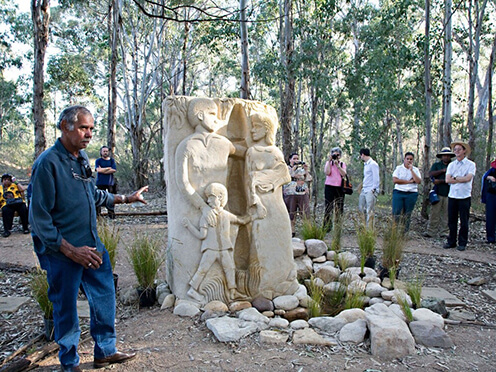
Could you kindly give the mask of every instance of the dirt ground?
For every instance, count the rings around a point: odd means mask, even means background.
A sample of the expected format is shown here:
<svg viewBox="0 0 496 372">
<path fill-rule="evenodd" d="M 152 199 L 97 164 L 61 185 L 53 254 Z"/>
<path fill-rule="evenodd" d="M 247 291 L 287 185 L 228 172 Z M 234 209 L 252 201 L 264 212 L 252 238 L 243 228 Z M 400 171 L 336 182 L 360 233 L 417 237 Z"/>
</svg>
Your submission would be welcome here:
<svg viewBox="0 0 496 372">
<path fill-rule="evenodd" d="M 118 304 L 116 325 L 119 349 L 124 351 L 133 349 L 139 352 L 137 358 L 125 364 L 106 367 L 118 371 L 263 371 L 267 370 L 290 371 L 496 371 L 496 304 L 483 296 L 482 289 L 496 289 L 496 247 L 484 244 L 482 222 L 474 222 L 471 227 L 471 241 L 466 252 L 442 249 L 442 240 L 422 238 L 418 232 L 411 233 L 404 256 L 400 279 L 406 279 L 419 273 L 425 277 L 424 286 L 441 286 L 464 301 L 466 305 L 463 309 L 475 316 L 475 320 L 445 327 L 456 346 L 448 350 L 435 349 L 417 346 L 416 354 L 399 360 L 384 361 L 372 356 L 368 342 L 360 345 L 340 345 L 333 347 L 320 347 L 296 345 L 289 343 L 278 345 L 261 344 L 256 334 L 235 343 L 219 343 L 200 319 L 181 318 L 172 314 L 172 310 L 162 310 L 158 307 L 139 310 L 135 307 Z M 33 254 L 30 236 L 15 230 L 11 237 L 0 241 L 0 273 L 1 295 L 29 295 L 24 270 L 37 264 Z M 0 343 L 0 365 L 5 357 L 23 344 L 36 337 L 42 331 L 42 315 L 36 304 L 32 301 L 21 308 L 17 314 L 0 316 L 0 334 L 4 334 Z M 135 231 L 147 231 L 160 237 L 166 243 L 167 220 L 165 216 L 117 218 L 123 237 L 115 270 L 119 275 L 119 287 L 123 288 L 135 284 L 135 279 L 126 257 L 125 246 Z M 80 344 L 81 366 L 83 370 L 92 370 L 92 341 L 87 339 Z M 38 372 L 59 370 L 57 355 L 53 354 L 39 362 Z M 343 249 L 357 253 L 355 237 L 350 226 L 343 236 Z M 469 286 L 467 280 L 480 276 L 487 278 L 487 283 L 479 287 Z M 415 221 L 411 231 L 424 231 L 423 222 Z M 34 345 L 30 351 L 43 346 L 45 342 Z M 87 322 L 82 322 L 83 332 L 89 328 Z"/>
</svg>

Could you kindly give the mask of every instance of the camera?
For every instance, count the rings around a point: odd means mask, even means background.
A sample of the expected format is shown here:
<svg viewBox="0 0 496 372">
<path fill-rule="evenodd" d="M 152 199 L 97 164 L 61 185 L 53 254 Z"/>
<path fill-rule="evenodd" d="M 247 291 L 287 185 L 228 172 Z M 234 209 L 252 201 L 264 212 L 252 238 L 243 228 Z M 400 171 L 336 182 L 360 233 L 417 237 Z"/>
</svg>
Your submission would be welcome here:
<svg viewBox="0 0 496 372">
<path fill-rule="evenodd" d="M 301 162 L 296 162 L 293 164 L 298 165 L 305 165 L 305 162 L 299 161 Z"/>
<path fill-rule="evenodd" d="M 332 154 L 331 156 L 333 160 L 337 160 L 337 159 L 339 155 L 336 153 Z"/>
</svg>

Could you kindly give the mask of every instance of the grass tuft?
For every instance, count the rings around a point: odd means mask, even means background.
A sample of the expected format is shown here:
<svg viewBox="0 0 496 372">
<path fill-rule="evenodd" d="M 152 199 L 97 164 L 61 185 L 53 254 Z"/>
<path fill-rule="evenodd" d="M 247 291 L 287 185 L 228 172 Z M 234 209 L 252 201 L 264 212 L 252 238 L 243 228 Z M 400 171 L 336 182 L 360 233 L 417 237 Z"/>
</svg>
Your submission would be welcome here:
<svg viewBox="0 0 496 372">
<path fill-rule="evenodd" d="M 152 288 L 155 286 L 155 281 L 160 267 L 166 259 L 162 255 L 161 248 L 159 240 L 144 234 L 137 233 L 128 249 L 128 256 L 138 281 L 139 286 L 143 289 Z"/>
</svg>

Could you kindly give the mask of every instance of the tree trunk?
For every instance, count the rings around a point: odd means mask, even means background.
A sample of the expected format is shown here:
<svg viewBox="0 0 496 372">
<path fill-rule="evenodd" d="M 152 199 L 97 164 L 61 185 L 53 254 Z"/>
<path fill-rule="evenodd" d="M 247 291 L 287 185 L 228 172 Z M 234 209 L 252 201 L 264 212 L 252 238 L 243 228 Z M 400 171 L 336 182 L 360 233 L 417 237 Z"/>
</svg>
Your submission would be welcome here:
<svg viewBox="0 0 496 372">
<path fill-rule="evenodd" d="M 431 8 L 430 0 L 425 0 L 425 34 L 424 57 L 424 68 L 425 102 L 425 138 L 424 143 L 423 176 L 423 193 L 421 213 L 422 217 L 426 219 L 428 218 L 427 207 L 428 209 L 428 198 L 430 189 L 428 186 L 430 182 L 429 174 L 430 164 L 431 136 L 431 116 L 432 94 L 432 90 L 430 70 L 431 66 L 430 45 L 430 6 Z"/>
<path fill-rule="evenodd" d="M 310 88 L 311 110 L 311 115 L 309 131 L 310 143 L 311 150 L 310 155 L 310 170 L 312 174 L 313 180 L 313 197 L 315 201 L 317 197 L 317 185 L 318 181 L 316 178 L 316 167 L 317 149 L 316 142 L 317 138 L 316 136 L 317 122 L 319 107 L 319 96 L 316 88 L 312 83 Z"/>
<path fill-rule="evenodd" d="M 492 92 L 492 81 L 495 55 L 496 35 L 493 42 L 493 47 L 489 62 L 488 71 L 488 133 L 486 153 L 485 168 L 486 170 L 489 169 L 492 158 L 493 144 L 493 134 L 494 126 L 493 115 Z"/>
<path fill-rule="evenodd" d="M 108 109 L 107 143 L 107 145 L 113 154 L 115 153 L 116 140 L 117 102 L 117 81 L 116 77 L 118 58 L 119 31 L 121 27 L 120 23 L 121 21 L 121 0 L 110 0 L 109 3 L 108 27 L 109 37 L 109 41 L 111 52 L 109 70 L 110 79 L 109 80 Z"/>
<path fill-rule="evenodd" d="M 249 47 L 248 39 L 247 22 L 246 14 L 247 0 L 240 0 L 240 30 L 241 52 L 241 73 L 240 98 L 245 99 L 250 99 L 251 95 L 250 88 L 250 69 L 249 62 L 248 45 Z"/>
<path fill-rule="evenodd" d="M 184 35 L 182 51 L 182 77 L 183 81 L 182 88 L 182 95 L 186 95 L 187 90 L 186 87 L 187 81 L 186 83 L 187 77 L 187 48 L 189 33 L 190 26 L 188 22 L 184 22 Z"/>
<path fill-rule="evenodd" d="M 452 99 L 451 82 L 452 47 L 452 0 L 445 0 L 445 14 L 444 25 L 445 29 L 444 38 L 444 57 L 443 80 L 443 108 L 441 126 L 439 130 L 440 138 L 440 146 L 442 147 L 449 146 L 452 140 L 451 136 L 452 131 L 451 118 L 451 103 Z"/>
<path fill-rule="evenodd" d="M 293 35 L 292 0 L 284 0 L 284 46 L 282 50 L 281 60 L 283 65 L 285 82 L 282 95 L 281 96 L 281 113 L 282 141 L 283 153 L 286 159 L 294 149 L 292 142 L 291 130 L 294 112 L 293 108 L 295 92 L 295 80 L 292 62 L 292 58 L 294 49 L 293 42 Z"/>
<path fill-rule="evenodd" d="M 34 60 L 33 83 L 33 115 L 35 134 L 35 159 L 46 149 L 45 124 L 45 115 L 43 102 L 44 96 L 44 69 L 45 57 L 49 36 L 50 10 L 50 0 L 31 0 L 31 12 L 33 24 L 34 46 Z"/>
</svg>

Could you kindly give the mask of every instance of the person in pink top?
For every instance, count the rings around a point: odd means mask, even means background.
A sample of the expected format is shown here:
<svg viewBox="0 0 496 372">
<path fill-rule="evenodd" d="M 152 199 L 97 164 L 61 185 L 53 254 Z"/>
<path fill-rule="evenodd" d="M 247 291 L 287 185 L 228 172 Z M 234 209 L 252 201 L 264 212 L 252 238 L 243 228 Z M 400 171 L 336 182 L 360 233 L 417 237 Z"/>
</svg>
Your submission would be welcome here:
<svg viewBox="0 0 496 372">
<path fill-rule="evenodd" d="M 325 206 L 324 225 L 330 230 L 332 223 L 332 217 L 335 212 L 340 216 L 343 212 L 345 195 L 342 186 L 342 181 L 346 174 L 346 164 L 341 161 L 342 151 L 339 147 L 332 148 L 328 159 L 325 164 L 325 172 L 326 176 L 325 185 Z"/>
</svg>

